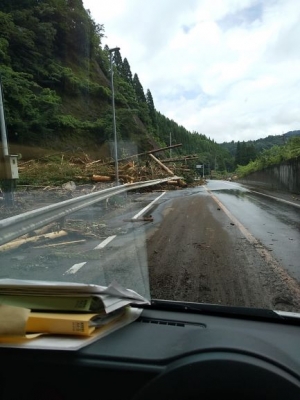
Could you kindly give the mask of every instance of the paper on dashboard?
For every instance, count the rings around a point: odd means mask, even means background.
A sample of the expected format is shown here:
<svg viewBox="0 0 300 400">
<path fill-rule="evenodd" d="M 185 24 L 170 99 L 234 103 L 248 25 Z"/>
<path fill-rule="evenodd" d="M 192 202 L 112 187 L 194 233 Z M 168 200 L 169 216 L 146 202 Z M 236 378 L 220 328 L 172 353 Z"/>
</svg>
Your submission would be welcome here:
<svg viewBox="0 0 300 400">
<path fill-rule="evenodd" d="M 26 334 L 26 325 L 30 311 L 29 309 L 0 304 L 0 341 L 2 342 L 6 340 L 6 339 L 19 341 L 20 340 L 36 338 L 40 334 Z"/>
<path fill-rule="evenodd" d="M 123 287 L 116 282 L 112 282 L 108 287 L 92 284 L 88 284 L 68 282 L 52 281 L 30 280 L 23 280 L 6 278 L 4 279 L 0 279 L 0 295 L 6 295 L 15 296 L 19 295 L 52 296 L 69 296 L 74 295 L 83 297 L 88 295 L 100 298 L 102 300 L 105 310 L 107 313 L 115 310 L 121 307 L 132 304 L 150 304 L 149 300 L 148 300 L 134 291 Z"/>
<path fill-rule="evenodd" d="M 108 324 L 99 329 L 97 329 L 89 336 L 79 336 L 57 335 L 40 335 L 34 340 L 17 340 L 11 340 L 11 337 L 7 341 L 0 339 L 0 347 L 10 347 L 26 349 L 60 350 L 67 351 L 77 350 L 90 344 L 132 323 L 139 317 L 142 311 L 141 309 L 133 308 L 126 308 L 126 315 L 114 324 Z"/>
</svg>

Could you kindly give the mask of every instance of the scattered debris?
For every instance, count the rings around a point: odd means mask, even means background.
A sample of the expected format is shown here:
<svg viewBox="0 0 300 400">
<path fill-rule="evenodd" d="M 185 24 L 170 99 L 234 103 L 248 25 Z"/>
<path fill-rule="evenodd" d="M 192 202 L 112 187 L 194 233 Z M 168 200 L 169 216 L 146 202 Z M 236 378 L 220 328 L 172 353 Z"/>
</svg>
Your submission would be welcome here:
<svg viewBox="0 0 300 400">
<path fill-rule="evenodd" d="M 68 232 L 61 230 L 62 231 L 47 233 L 49 234 L 39 235 L 23 239 L 18 239 L 10 242 L 6 244 L 0 246 L 0 252 L 14 249 L 19 247 L 29 242 L 36 242 L 42 240 L 49 239 L 53 239 L 60 238 L 60 237 L 68 235 Z"/>
<path fill-rule="evenodd" d="M 72 156 L 68 158 L 63 154 L 58 158 L 58 154 L 54 160 L 53 155 L 46 158 L 25 161 L 19 163 L 19 170 L 20 178 L 24 176 L 31 181 L 36 181 L 37 185 L 24 185 L 25 188 L 33 190 L 39 188 L 46 191 L 62 191 L 62 196 L 69 196 L 72 192 L 72 195 L 80 184 L 84 182 L 94 182 L 113 185 L 116 177 L 115 164 L 115 160 L 91 160 L 86 153 L 80 156 Z M 141 153 L 125 157 L 118 160 L 119 174 L 119 179 L 121 183 L 132 183 L 175 176 L 179 176 L 193 174 L 192 170 L 187 163 L 188 160 L 197 160 L 197 155 L 189 155 L 178 157 L 164 158 L 159 155 L 165 155 L 167 150 L 176 147 L 183 146 L 180 144 L 176 144 L 171 146 L 155 149 Z M 188 186 L 184 178 L 172 180 L 164 186 L 171 186 L 183 188 Z M 51 182 L 60 182 L 64 180 L 69 179 L 66 183 L 61 184 L 60 186 L 55 184 L 51 185 Z M 196 185 L 193 178 L 189 180 L 189 184 Z M 45 177 L 43 177 L 43 168 L 45 168 Z M 40 185 L 44 179 L 45 185 Z M 154 157 L 155 153 L 161 153 Z M 168 167 L 164 164 L 169 163 Z"/>
<path fill-rule="evenodd" d="M 76 184 L 72 181 L 70 181 L 62 185 L 62 188 L 66 190 L 73 191 L 76 189 Z"/>
<path fill-rule="evenodd" d="M 50 244 L 38 246 L 34 246 L 34 248 L 42 248 L 53 247 L 64 246 L 74 244 L 83 243 L 87 241 L 85 239 L 81 239 L 81 240 L 72 241 L 56 243 L 54 244 Z"/>
<path fill-rule="evenodd" d="M 153 222 L 153 217 L 151 216 L 147 217 L 139 218 L 126 219 L 123 219 L 124 222 L 143 222 L 147 221 L 149 222 Z"/>
</svg>

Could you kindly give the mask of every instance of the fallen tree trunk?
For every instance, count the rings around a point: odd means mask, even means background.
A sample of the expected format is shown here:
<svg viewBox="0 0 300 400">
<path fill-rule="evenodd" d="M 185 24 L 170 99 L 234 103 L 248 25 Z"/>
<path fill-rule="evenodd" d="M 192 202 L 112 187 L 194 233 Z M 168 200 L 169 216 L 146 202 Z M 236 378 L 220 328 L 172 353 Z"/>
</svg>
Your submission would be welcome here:
<svg viewBox="0 0 300 400">
<path fill-rule="evenodd" d="M 55 227 L 57 228 L 57 222 L 53 222 L 41 228 L 34 231 L 33 230 L 33 234 L 36 236 L 41 235 L 43 235 L 47 233 L 52 229 Z"/>
<path fill-rule="evenodd" d="M 172 185 L 181 187 L 185 187 L 183 188 L 187 187 L 186 181 L 185 183 L 183 180 L 179 179 L 177 180 L 171 180 L 167 182 L 168 185 Z"/>
<path fill-rule="evenodd" d="M 149 154 L 149 155 L 153 160 L 159 164 L 161 168 L 165 170 L 169 175 L 174 176 L 174 173 L 168 168 L 159 160 L 152 154 Z"/>
<path fill-rule="evenodd" d="M 181 144 L 175 144 L 167 147 L 156 149 L 141 153 L 125 157 L 126 158 L 118 159 L 118 162 L 129 160 L 135 157 L 137 157 L 163 151 L 177 147 L 179 147 L 183 145 Z M 111 161 L 109 162 L 102 165 L 110 165 L 115 163 L 115 161 Z M 92 164 L 87 164 L 87 168 L 90 165 Z M 97 162 L 93 162 L 94 165 Z M 100 159 L 99 162 L 101 161 Z"/>
<path fill-rule="evenodd" d="M 193 160 L 198 159 L 198 156 L 189 156 L 185 157 L 177 157 L 160 160 L 164 163 L 175 162 L 180 161 Z"/>
<path fill-rule="evenodd" d="M 147 221 L 149 222 L 153 222 L 153 217 L 142 217 L 144 218 L 139 218 L 125 219 L 122 221 L 127 222 L 143 222 Z"/>
<path fill-rule="evenodd" d="M 71 241 L 67 242 L 63 242 L 51 244 L 44 245 L 38 246 L 34 246 L 34 248 L 42 248 L 53 247 L 64 246 L 68 245 L 82 243 L 87 241 L 84 239 L 82 239 L 80 240 Z"/>
<path fill-rule="evenodd" d="M 23 239 L 16 240 L 4 245 L 0 246 L 0 252 L 14 249 L 26 243 L 35 242 L 36 242 L 42 239 L 55 239 L 64 236 L 68 235 L 68 232 L 61 230 L 61 231 L 49 233 L 48 234 L 40 235 Z"/>
<path fill-rule="evenodd" d="M 104 182 L 111 181 L 114 179 L 110 176 L 96 175 L 93 175 L 91 179 L 94 181 L 99 182 Z"/>
<path fill-rule="evenodd" d="M 178 185 L 178 181 L 176 180 L 171 180 L 166 182 L 168 183 L 166 184 L 171 185 Z"/>
</svg>

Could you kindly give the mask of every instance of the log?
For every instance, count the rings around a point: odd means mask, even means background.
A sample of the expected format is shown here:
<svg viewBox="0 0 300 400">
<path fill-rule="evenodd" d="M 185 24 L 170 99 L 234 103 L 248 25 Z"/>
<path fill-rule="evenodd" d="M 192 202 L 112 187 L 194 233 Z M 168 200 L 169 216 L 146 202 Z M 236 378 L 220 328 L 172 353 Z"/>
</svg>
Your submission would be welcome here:
<svg viewBox="0 0 300 400">
<path fill-rule="evenodd" d="M 110 176 L 96 175 L 93 175 L 91 179 L 94 181 L 99 182 L 104 182 L 111 181 L 114 179 Z"/>
<path fill-rule="evenodd" d="M 33 234 L 36 235 L 34 236 L 43 235 L 49 232 L 52 228 L 56 227 L 57 229 L 57 222 L 52 222 L 54 223 L 51 223 L 47 225 L 42 228 L 38 229 L 34 231 L 33 230 Z"/>
<path fill-rule="evenodd" d="M 153 222 L 153 217 L 142 217 L 144 218 L 139 218 L 125 219 L 122 221 L 127 222 L 143 222 L 147 221 L 149 222 Z"/>
<path fill-rule="evenodd" d="M 60 237 L 65 236 L 69 233 L 61 229 L 61 231 L 49 233 L 44 235 L 40 235 L 23 239 L 15 240 L 7 244 L 1 245 L 0 248 L 0 252 L 14 249 L 26 243 L 35 242 L 42 239 L 55 239 Z"/>
<path fill-rule="evenodd" d="M 186 181 L 185 183 L 183 180 L 179 179 L 176 180 L 171 180 L 167 182 L 167 184 L 172 185 L 178 186 L 181 187 L 187 187 Z"/>
<path fill-rule="evenodd" d="M 159 160 L 152 154 L 149 154 L 150 157 L 159 164 L 161 168 L 165 170 L 169 175 L 174 176 L 174 173 L 168 168 Z"/>
<path fill-rule="evenodd" d="M 192 160 L 198 159 L 198 156 L 189 156 L 185 157 L 177 157 L 165 159 L 161 160 L 161 162 L 165 163 L 181 161 Z"/>
<path fill-rule="evenodd" d="M 127 175 L 119 174 L 119 178 L 123 179 L 127 181 L 133 182 L 135 179 L 135 178 L 129 175 Z"/>
<path fill-rule="evenodd" d="M 167 147 L 156 149 L 155 149 L 145 152 L 129 156 L 126 157 L 121 159 L 118 159 L 118 162 L 129 160 L 135 157 L 143 156 L 144 155 L 148 155 L 154 153 L 164 151 L 173 148 L 178 147 L 183 145 L 181 144 L 175 144 Z M 110 165 L 115 163 L 115 161 L 111 161 L 104 164 L 102 165 Z"/>
<path fill-rule="evenodd" d="M 178 184 L 181 188 L 182 187 L 186 188 L 188 186 L 187 183 L 180 179 L 178 180 Z"/>
<path fill-rule="evenodd" d="M 87 241 L 85 239 L 81 239 L 81 240 L 70 241 L 66 242 L 62 242 L 53 244 L 49 244 L 40 246 L 34 246 L 34 248 L 40 248 L 55 247 L 68 245 L 73 244 L 82 243 Z"/>
<path fill-rule="evenodd" d="M 133 170 L 134 168 L 134 161 L 131 161 L 129 162 L 125 165 L 119 168 L 120 171 Z"/>
</svg>

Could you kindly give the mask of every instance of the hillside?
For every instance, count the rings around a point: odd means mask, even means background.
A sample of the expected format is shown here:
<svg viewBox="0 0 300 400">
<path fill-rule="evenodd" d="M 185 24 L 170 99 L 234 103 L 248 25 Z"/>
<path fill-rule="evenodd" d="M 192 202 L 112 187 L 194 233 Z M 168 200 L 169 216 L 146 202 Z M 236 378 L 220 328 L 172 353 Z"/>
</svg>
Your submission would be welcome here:
<svg viewBox="0 0 300 400">
<path fill-rule="evenodd" d="M 18 152 L 28 153 L 28 146 L 55 151 L 74 151 L 81 149 L 98 158 L 111 156 L 113 135 L 112 94 L 110 80 L 110 48 L 102 46 L 102 39 L 105 33 L 104 26 L 95 22 L 89 12 L 83 8 L 82 0 L 14 0 L 2 0 L 0 4 L 0 24 L 1 28 L 0 49 L 0 68 L 4 97 L 4 105 L 9 144 Z M 172 144 L 181 142 L 182 146 L 172 152 L 173 156 L 196 154 L 201 162 L 221 170 L 232 169 L 234 160 L 227 151 L 204 135 L 189 131 L 163 115 L 156 109 L 150 89 L 144 90 L 137 73 L 132 73 L 128 59 L 123 58 L 119 51 L 114 51 L 113 60 L 117 134 L 120 145 L 118 157 L 125 153 L 136 153 L 168 145 L 172 131 Z"/>
<path fill-rule="evenodd" d="M 296 136 L 300 136 L 300 129 L 295 131 L 290 131 L 281 135 L 269 135 L 268 137 L 255 140 L 252 140 L 244 142 L 247 146 L 253 146 L 256 154 L 257 155 L 263 151 L 269 149 L 274 146 L 281 146 L 287 143 L 290 138 Z M 232 157 L 236 157 L 237 146 L 239 142 L 230 141 L 232 142 L 224 142 L 220 144 L 224 149 L 228 150 Z"/>
</svg>

